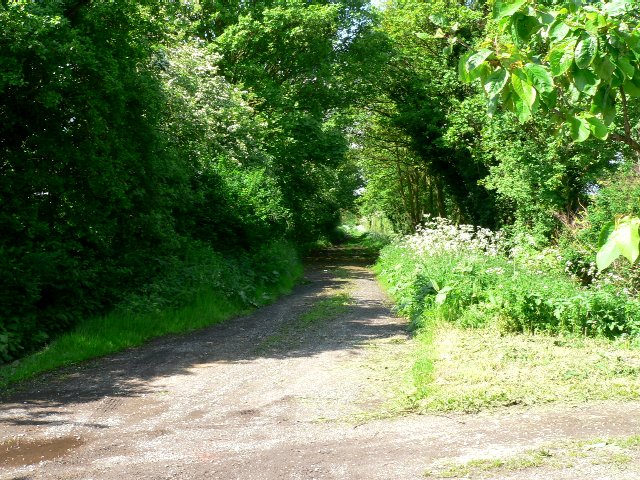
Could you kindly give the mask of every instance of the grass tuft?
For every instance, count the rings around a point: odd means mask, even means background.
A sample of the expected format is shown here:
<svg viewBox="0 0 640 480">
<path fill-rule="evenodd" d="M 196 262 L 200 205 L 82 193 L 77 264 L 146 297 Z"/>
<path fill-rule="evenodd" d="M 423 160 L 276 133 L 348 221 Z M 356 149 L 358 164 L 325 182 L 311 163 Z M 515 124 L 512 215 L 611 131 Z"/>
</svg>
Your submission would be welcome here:
<svg viewBox="0 0 640 480">
<path fill-rule="evenodd" d="M 640 444 L 640 435 L 631 437 L 583 440 L 570 440 L 553 443 L 504 458 L 480 458 L 463 462 L 449 461 L 437 461 L 425 474 L 426 478 L 500 478 L 500 474 L 545 468 L 549 479 L 555 477 L 553 470 L 564 470 L 572 468 L 582 469 L 597 465 L 606 466 L 610 469 L 617 467 L 622 468 L 637 457 Z"/>
<path fill-rule="evenodd" d="M 315 326 L 319 326 L 323 324 L 336 319 L 347 311 L 348 307 L 353 304 L 353 298 L 346 292 L 340 292 L 326 298 L 316 301 L 310 309 L 291 321 L 282 325 L 277 332 L 265 338 L 257 347 L 258 352 L 264 352 L 275 349 L 285 347 L 289 347 L 298 343 L 303 332 Z"/>
<path fill-rule="evenodd" d="M 332 320 L 343 314 L 353 302 L 351 297 L 347 292 L 342 292 L 316 302 L 308 311 L 304 313 L 297 319 L 296 323 L 298 327 L 305 328 L 317 323 Z"/>
</svg>

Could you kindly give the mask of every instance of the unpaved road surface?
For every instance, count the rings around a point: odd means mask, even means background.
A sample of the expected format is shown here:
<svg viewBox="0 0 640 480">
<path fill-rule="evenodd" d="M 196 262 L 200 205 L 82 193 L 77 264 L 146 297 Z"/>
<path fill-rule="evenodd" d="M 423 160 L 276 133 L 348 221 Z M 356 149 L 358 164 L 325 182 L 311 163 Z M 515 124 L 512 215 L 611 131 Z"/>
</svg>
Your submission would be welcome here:
<svg viewBox="0 0 640 480">
<path fill-rule="evenodd" d="M 384 296 L 366 265 L 334 255 L 311 263 L 305 276 L 308 281 L 285 298 L 248 316 L 191 334 L 161 339 L 144 346 L 42 379 L 0 402 L 0 478 L 9 479 L 285 479 L 422 479 L 427 468 L 440 459 L 507 455 L 560 440 L 640 434 L 640 404 L 632 403 L 510 410 L 472 415 L 432 416 L 405 415 L 382 419 L 374 414 L 388 398 L 387 384 L 394 384 L 394 378 L 385 379 L 384 365 L 367 366 L 372 344 L 381 343 L 403 349 L 409 344 L 405 321 L 394 317 Z M 636 458 L 620 467 L 576 464 L 570 467 L 529 469 L 494 474 L 489 478 L 556 479 L 640 479 L 640 460 Z M 302 332 L 284 328 L 323 298 L 347 291 L 354 301 L 336 318 Z"/>
</svg>

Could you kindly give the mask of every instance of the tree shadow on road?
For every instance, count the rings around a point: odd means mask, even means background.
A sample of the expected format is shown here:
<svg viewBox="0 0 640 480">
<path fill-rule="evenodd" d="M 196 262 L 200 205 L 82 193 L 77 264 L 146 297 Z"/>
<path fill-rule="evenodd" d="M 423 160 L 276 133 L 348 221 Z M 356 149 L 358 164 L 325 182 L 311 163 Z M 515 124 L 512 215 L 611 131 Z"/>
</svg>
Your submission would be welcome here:
<svg viewBox="0 0 640 480">
<path fill-rule="evenodd" d="M 246 316 L 236 318 L 224 323 L 186 334 L 159 338 L 139 347 L 47 374 L 22 385 L 19 390 L 0 400 L 0 425 L 50 425 L 54 422 L 69 423 L 63 419 L 56 418 L 56 409 L 67 405 L 91 402 L 117 397 L 137 397 L 156 392 L 158 387 L 150 384 L 155 380 L 176 375 L 192 375 L 198 365 L 208 365 L 252 362 L 261 358 L 281 359 L 295 357 L 312 357 L 325 351 L 356 350 L 371 341 L 406 334 L 406 324 L 393 317 L 387 301 L 375 285 L 373 275 L 365 266 L 370 262 L 370 258 L 360 258 L 342 249 L 309 258 L 304 282 L 289 295 Z M 315 331 L 306 332 L 302 341 L 285 343 L 273 349 L 257 348 L 264 340 L 311 308 L 318 301 L 337 291 L 343 291 L 346 287 L 375 289 L 374 296 L 358 295 L 340 316 Z M 24 414 L 20 418 L 13 418 L 1 412 L 18 407 Z M 100 428 L 105 426 L 90 421 L 84 426 Z"/>
</svg>

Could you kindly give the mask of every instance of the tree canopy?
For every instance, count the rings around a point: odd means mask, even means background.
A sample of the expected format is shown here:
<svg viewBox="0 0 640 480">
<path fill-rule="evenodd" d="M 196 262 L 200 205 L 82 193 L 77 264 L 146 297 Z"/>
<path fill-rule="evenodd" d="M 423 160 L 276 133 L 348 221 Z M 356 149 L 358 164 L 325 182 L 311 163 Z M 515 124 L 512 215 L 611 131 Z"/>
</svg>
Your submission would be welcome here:
<svg viewBox="0 0 640 480">
<path fill-rule="evenodd" d="M 142 292 L 178 265 L 185 269 L 203 255 L 243 258 L 281 238 L 303 245 L 331 234 L 344 210 L 387 220 L 398 232 L 410 232 L 429 215 L 497 229 L 514 236 L 526 232 L 542 242 L 591 237 L 603 225 L 604 212 L 636 214 L 612 191 L 615 178 L 633 186 L 639 143 L 640 45 L 638 6 L 631 1 L 430 0 L 390 0 L 377 9 L 364 0 L 303 1 L 295 0 L 140 2 L 83 0 L 15 1 L 0 3 L 0 229 L 0 307 L 0 359 L 11 360 L 74 325 L 79 319 L 119 307 L 132 292 Z M 575 247 L 585 260 L 594 253 Z M 578 223 L 592 222 L 576 233 Z"/>
</svg>

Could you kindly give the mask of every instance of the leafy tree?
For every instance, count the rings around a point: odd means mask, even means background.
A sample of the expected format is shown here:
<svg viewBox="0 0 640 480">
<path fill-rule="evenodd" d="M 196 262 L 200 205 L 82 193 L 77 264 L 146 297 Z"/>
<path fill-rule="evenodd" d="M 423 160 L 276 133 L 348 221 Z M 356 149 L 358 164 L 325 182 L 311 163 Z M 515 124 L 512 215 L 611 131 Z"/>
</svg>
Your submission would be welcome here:
<svg viewBox="0 0 640 480">
<path fill-rule="evenodd" d="M 449 127 L 445 136 L 447 143 L 459 149 L 466 149 L 476 163 L 486 166 L 488 173 L 478 183 L 495 193 L 493 210 L 500 225 L 513 232 L 526 231 L 533 234 L 541 240 L 549 238 L 587 204 L 593 191 L 607 172 L 616 167 L 609 162 L 616 154 L 615 146 L 592 140 L 581 143 L 573 143 L 567 137 L 556 135 L 557 126 L 543 117 L 520 125 L 515 115 L 508 112 L 487 115 L 486 101 L 481 93 L 461 101 L 449 115 Z"/>
<path fill-rule="evenodd" d="M 638 5 L 629 0 L 596 1 L 583 6 L 581 1 L 573 0 L 539 3 L 527 0 L 497 0 L 494 4 L 493 21 L 484 40 L 478 47 L 461 58 L 461 76 L 468 81 L 480 79 L 492 105 L 502 104 L 517 114 L 521 122 L 525 122 L 539 110 L 546 112 L 557 123 L 561 123 L 576 142 L 584 141 L 591 135 L 603 140 L 608 138 L 625 144 L 636 152 L 640 151 L 633 124 L 637 116 L 635 98 L 640 95 L 640 35 L 638 28 Z"/>
<path fill-rule="evenodd" d="M 552 121 L 563 126 L 575 142 L 583 142 L 591 136 L 601 140 L 611 139 L 631 149 L 636 155 L 640 154 L 640 144 L 637 139 L 638 103 L 636 99 L 640 94 L 640 42 L 638 4 L 629 0 L 597 1 L 584 5 L 578 0 L 555 1 L 541 4 L 526 0 L 496 0 L 493 9 L 493 24 L 488 28 L 486 37 L 477 50 L 468 52 L 460 61 L 460 75 L 466 81 L 480 80 L 493 108 L 500 103 L 516 113 L 520 121 L 524 123 L 539 110 L 545 112 Z M 599 268 L 604 269 L 621 254 L 633 262 L 637 257 L 638 220 L 634 217 L 624 217 L 606 226 L 602 233 L 597 261 Z"/>
<path fill-rule="evenodd" d="M 0 361 L 12 359 L 34 349 L 85 316 L 100 313 L 169 275 L 172 287 L 155 289 L 165 293 L 179 285 L 177 268 L 202 270 L 220 263 L 212 247 L 230 257 L 253 258 L 251 252 L 268 251 L 269 242 L 287 235 L 310 239 L 335 225 L 340 208 L 352 202 L 358 181 L 354 166 L 343 159 L 347 148 L 343 110 L 354 100 L 347 85 L 356 83 L 363 62 L 362 33 L 367 30 L 368 7 L 359 1 L 331 2 L 143 2 L 72 0 L 41 2 L 19 1 L 0 3 L 0 171 L 0 229 L 0 310 Z M 350 69 L 351 48 L 359 59 Z M 193 265 L 202 256 L 203 265 Z"/>
<path fill-rule="evenodd" d="M 459 102 L 473 93 L 473 89 L 459 82 L 456 71 L 457 59 L 461 47 L 457 44 L 453 46 L 440 35 L 440 24 L 457 21 L 456 29 L 461 39 L 471 41 L 482 23 L 482 12 L 454 2 L 441 1 L 433 2 L 412 1 L 387 5 L 381 13 L 379 31 L 387 36 L 389 48 L 387 65 L 382 68 L 375 88 L 376 96 L 364 110 L 370 117 L 370 127 L 364 129 L 364 149 L 360 154 L 366 175 L 373 175 L 369 191 L 363 199 L 371 205 L 387 204 L 386 212 L 397 223 L 404 217 L 403 230 L 411 229 L 422 220 L 423 214 L 436 214 L 495 227 L 496 216 L 492 208 L 492 195 L 477 182 L 489 173 L 485 165 L 476 161 L 469 151 L 447 142 L 446 135 Z M 374 177 L 392 179 L 395 185 L 376 190 Z M 377 175 L 372 164 L 377 165 L 387 173 Z M 392 190 L 398 193 L 395 202 L 389 195 Z M 375 197 L 383 192 L 386 200 Z"/>
<path fill-rule="evenodd" d="M 342 22 L 340 4 L 310 4 L 294 2 L 286 7 L 279 6 L 265 9 L 258 15 L 241 16 L 235 25 L 229 26 L 216 42 L 216 47 L 222 55 L 222 73 L 231 83 L 243 85 L 251 90 L 259 100 L 255 108 L 265 117 L 270 138 L 265 144 L 266 151 L 273 159 L 272 167 L 287 209 L 292 213 L 292 234 L 300 238 L 310 238 L 337 223 L 339 207 L 353 200 L 353 190 L 358 182 L 355 175 L 340 168 L 343 163 L 347 147 L 339 110 L 348 106 L 344 94 L 346 85 L 342 82 L 337 67 L 349 50 L 340 49 Z"/>
<path fill-rule="evenodd" d="M 0 62 L 3 66 L 0 76 L 0 146 L 2 175 L 0 181 L 0 227 L 4 233 L 0 242 L 0 292 L 3 314 L 0 324 L 0 356 L 10 357 L 71 326 L 81 316 L 100 309 L 145 275 L 152 275 L 158 264 L 150 260 L 170 250 L 173 230 L 172 201 L 183 193 L 185 173 L 164 154 L 165 144 L 156 127 L 162 115 L 163 94 L 160 81 L 146 65 L 153 49 L 145 34 L 156 30 L 131 2 L 105 3 L 75 2 L 12 2 L 0 9 Z M 31 341 L 21 337 L 28 331 Z"/>
<path fill-rule="evenodd" d="M 251 105 L 255 98 L 230 84 L 219 72 L 220 56 L 212 52 L 211 46 L 201 41 L 181 42 L 176 46 L 161 49 L 156 55 L 156 63 L 160 63 L 167 102 L 164 121 L 161 127 L 169 147 L 188 173 L 191 193 L 178 200 L 175 212 L 178 232 L 209 243 L 219 250 L 240 247 L 253 248 L 270 238 L 282 236 L 292 215 L 286 208 L 272 168 L 273 160 L 265 151 L 265 121 Z"/>
</svg>

